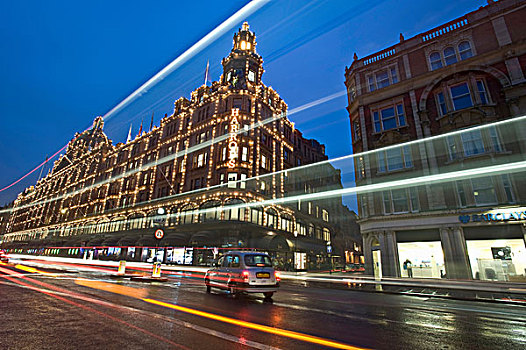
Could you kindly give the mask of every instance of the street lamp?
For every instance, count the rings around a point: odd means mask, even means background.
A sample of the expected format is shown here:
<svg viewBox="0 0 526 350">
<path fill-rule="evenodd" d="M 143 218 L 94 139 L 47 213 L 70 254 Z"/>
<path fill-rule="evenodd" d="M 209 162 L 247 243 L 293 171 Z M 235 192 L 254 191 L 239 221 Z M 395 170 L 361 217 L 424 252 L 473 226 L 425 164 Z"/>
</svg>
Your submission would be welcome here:
<svg viewBox="0 0 526 350">
<path fill-rule="evenodd" d="M 293 259 L 293 266 L 297 273 L 296 257 L 297 255 L 297 240 L 298 232 L 296 229 L 293 233 L 295 238 L 294 246 Z"/>
</svg>

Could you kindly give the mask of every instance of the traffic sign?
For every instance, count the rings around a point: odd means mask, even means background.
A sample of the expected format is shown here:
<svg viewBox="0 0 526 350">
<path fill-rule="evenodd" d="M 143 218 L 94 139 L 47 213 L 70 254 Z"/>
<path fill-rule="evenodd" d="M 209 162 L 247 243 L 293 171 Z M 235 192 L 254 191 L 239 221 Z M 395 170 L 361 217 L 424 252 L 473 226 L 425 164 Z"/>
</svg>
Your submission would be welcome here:
<svg viewBox="0 0 526 350">
<path fill-rule="evenodd" d="M 332 246 L 331 245 L 327 245 L 327 253 L 332 253 Z"/>
<path fill-rule="evenodd" d="M 164 234 L 164 231 L 161 229 L 157 229 L 154 234 L 155 238 L 159 239 L 159 240 L 163 238 Z"/>
</svg>

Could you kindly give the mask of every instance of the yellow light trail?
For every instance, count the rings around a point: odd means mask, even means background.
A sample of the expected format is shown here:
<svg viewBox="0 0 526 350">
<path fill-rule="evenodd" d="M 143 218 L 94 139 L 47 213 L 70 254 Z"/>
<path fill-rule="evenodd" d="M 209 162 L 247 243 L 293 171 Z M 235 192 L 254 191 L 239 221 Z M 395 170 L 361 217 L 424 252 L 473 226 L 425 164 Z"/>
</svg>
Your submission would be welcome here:
<svg viewBox="0 0 526 350">
<path fill-rule="evenodd" d="M 54 277 L 55 277 L 58 275 L 47 272 L 39 270 L 38 269 L 18 264 L 14 266 L 17 269 L 32 273 L 37 273 Z"/>
<path fill-rule="evenodd" d="M 148 290 L 141 288 L 136 288 L 104 282 L 99 281 L 95 281 L 84 279 L 76 279 L 75 282 L 78 285 L 105 291 L 136 298 L 141 299 L 145 298 L 148 294 Z"/>
<path fill-rule="evenodd" d="M 153 304 L 176 310 L 182 312 L 210 319 L 243 327 L 290 338 L 324 346 L 341 349 L 347 349 L 360 350 L 364 348 L 354 346 L 334 341 L 302 333 L 291 331 L 278 328 L 235 319 L 189 308 L 148 298 L 144 298 L 143 301 Z"/>
</svg>

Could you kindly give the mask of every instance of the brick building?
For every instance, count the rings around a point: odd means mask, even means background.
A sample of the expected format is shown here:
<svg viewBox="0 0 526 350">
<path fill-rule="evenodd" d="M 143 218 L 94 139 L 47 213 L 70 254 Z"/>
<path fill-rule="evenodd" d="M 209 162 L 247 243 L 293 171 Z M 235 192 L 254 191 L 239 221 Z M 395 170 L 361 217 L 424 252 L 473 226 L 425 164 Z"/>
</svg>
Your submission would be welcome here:
<svg viewBox="0 0 526 350">
<path fill-rule="evenodd" d="M 526 157 L 526 129 L 523 117 L 526 113 L 526 1 L 502 0 L 497 2 L 488 1 L 487 5 L 435 28 L 407 39 L 401 33 L 399 43 L 360 59 L 355 55 L 353 63 L 345 72 L 354 153 L 367 152 L 354 158 L 357 187 L 412 178 L 418 179 L 442 174 L 484 169 L 499 165 L 515 164 Z M 363 237 L 367 273 L 378 276 L 472 278 L 495 280 L 522 279 L 526 274 L 525 226 L 526 218 L 526 177 L 522 167 L 520 172 L 502 172 L 486 177 L 460 178 L 456 181 L 443 180 L 416 186 L 407 186 L 366 193 L 358 195 L 361 233 Z"/>
<path fill-rule="evenodd" d="M 328 164 L 310 169 L 308 178 L 299 171 L 287 171 L 293 167 L 326 160 L 325 148 L 315 140 L 305 139 L 287 117 L 287 105 L 274 90 L 262 83 L 263 61 L 256 51 L 255 35 L 246 24 L 235 34 L 232 52 L 222 61 L 223 71 L 220 80 L 200 87 L 191 93 L 191 99 L 181 98 L 175 101 L 173 114 L 162 119 L 159 126 L 139 134 L 135 139 L 114 145 L 103 132 L 103 118 L 96 117 L 92 128 L 76 135 L 69 144 L 66 153 L 56 161 L 49 175 L 19 195 L 14 204 L 9 231 L 4 240 L 9 246 L 30 248 L 66 246 L 142 247 L 146 246 L 189 247 L 184 253 L 192 252 L 196 264 L 209 262 L 209 251 L 196 249 L 205 247 L 226 248 L 255 248 L 271 251 L 282 265 L 292 267 L 293 252 L 297 253 L 297 268 L 316 268 L 327 263 L 326 245 L 333 235 L 342 235 L 331 222 L 328 207 L 343 207 L 341 198 L 316 202 L 279 204 L 275 201 L 291 194 L 299 194 L 341 185 L 340 172 Z M 153 254 L 147 249 L 133 249 L 135 259 Z M 164 228 L 164 237 L 160 242 L 153 237 L 153 231 L 160 227 Z M 130 255 L 130 249 L 111 249 L 114 255 Z M 165 261 L 175 254 L 175 249 L 167 248 L 162 254 Z"/>
</svg>

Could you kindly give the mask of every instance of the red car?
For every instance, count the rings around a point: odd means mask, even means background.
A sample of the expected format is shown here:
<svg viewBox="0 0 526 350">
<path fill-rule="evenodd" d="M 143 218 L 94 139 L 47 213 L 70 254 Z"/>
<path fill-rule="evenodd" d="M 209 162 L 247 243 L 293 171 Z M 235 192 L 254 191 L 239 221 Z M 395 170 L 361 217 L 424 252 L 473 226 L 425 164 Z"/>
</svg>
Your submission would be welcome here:
<svg viewBox="0 0 526 350">
<path fill-rule="evenodd" d="M 10 260 L 9 259 L 7 255 L 4 251 L 0 251 L 0 261 L 6 263 Z"/>
</svg>

